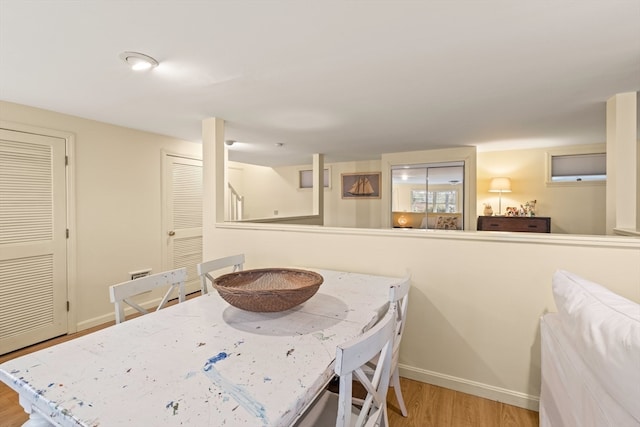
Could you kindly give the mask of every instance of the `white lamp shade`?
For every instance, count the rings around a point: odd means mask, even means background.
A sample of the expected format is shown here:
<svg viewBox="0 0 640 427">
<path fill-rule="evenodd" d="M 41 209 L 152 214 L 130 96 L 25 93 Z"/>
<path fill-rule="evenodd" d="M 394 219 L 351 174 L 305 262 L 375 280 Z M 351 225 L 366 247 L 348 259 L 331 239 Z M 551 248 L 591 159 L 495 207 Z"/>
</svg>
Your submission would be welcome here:
<svg viewBox="0 0 640 427">
<path fill-rule="evenodd" d="M 511 192 L 511 183 L 510 178 L 504 177 L 498 177 L 491 180 L 490 185 L 489 192 Z"/>
</svg>

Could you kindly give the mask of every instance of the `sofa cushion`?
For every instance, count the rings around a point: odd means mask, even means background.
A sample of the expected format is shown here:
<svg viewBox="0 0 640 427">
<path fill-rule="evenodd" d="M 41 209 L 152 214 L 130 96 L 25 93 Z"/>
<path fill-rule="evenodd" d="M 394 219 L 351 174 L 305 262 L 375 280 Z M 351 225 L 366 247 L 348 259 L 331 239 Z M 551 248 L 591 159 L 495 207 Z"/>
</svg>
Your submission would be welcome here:
<svg viewBox="0 0 640 427">
<path fill-rule="evenodd" d="M 458 216 L 438 216 L 437 219 L 435 228 L 440 229 L 457 230 L 459 229 L 458 224 Z"/>
<path fill-rule="evenodd" d="M 640 345 L 640 305 L 614 293 L 601 285 L 589 281 L 569 272 L 560 270 L 553 275 L 553 291 L 556 304 L 567 336 L 572 338 L 577 351 L 583 358 L 588 368 L 594 373 L 602 388 L 623 405 L 636 420 L 640 421 Z"/>
</svg>

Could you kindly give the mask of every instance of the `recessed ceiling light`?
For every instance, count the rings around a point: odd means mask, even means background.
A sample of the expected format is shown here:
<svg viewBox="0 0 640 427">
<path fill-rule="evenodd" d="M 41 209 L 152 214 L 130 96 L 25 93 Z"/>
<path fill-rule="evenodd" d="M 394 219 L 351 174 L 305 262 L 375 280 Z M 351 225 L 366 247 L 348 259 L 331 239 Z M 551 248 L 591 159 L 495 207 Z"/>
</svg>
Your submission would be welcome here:
<svg viewBox="0 0 640 427">
<path fill-rule="evenodd" d="M 158 66 L 158 61 L 151 57 L 142 53 L 126 51 L 120 54 L 119 57 L 124 61 L 134 70 L 147 70 Z"/>
</svg>

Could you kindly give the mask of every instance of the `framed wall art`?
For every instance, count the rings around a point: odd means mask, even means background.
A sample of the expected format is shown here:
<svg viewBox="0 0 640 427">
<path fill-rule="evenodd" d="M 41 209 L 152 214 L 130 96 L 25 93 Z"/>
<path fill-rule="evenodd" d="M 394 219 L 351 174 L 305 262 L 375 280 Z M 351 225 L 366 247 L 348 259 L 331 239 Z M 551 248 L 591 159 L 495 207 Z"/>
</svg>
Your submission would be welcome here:
<svg viewBox="0 0 640 427">
<path fill-rule="evenodd" d="M 341 174 L 341 183 L 342 199 L 378 199 L 382 196 L 380 195 L 381 181 L 381 172 L 366 172 L 364 173 L 345 173 Z"/>
</svg>

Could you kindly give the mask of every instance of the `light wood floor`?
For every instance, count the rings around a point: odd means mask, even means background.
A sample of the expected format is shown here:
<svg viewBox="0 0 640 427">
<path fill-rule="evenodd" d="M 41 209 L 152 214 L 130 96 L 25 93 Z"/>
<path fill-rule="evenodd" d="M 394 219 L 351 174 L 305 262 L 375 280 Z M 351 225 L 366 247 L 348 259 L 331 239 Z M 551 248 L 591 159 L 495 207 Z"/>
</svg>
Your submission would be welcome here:
<svg viewBox="0 0 640 427">
<path fill-rule="evenodd" d="M 399 410 L 393 389 L 389 389 L 387 401 L 390 427 L 449 427 L 537 427 L 539 423 L 538 412 L 532 411 L 436 386 L 412 380 L 401 378 L 401 387 L 409 417 L 403 418 Z"/>
<path fill-rule="evenodd" d="M 538 426 L 538 413 L 444 388 L 406 379 L 401 377 L 401 386 L 405 402 L 409 414 L 406 419 L 401 415 L 393 389 L 389 389 L 388 398 L 389 422 L 391 427 L 463 427 L 467 426 L 490 427 L 530 427 Z M 28 416 L 19 404 L 17 393 L 0 381 L 0 426 L 5 427 L 18 427 L 28 420 Z M 98 330 L 114 324 L 110 322 L 78 333 L 57 338 L 4 355 L 0 356 L 0 363 Z"/>
</svg>

